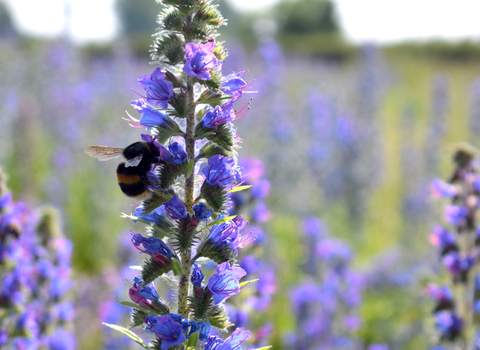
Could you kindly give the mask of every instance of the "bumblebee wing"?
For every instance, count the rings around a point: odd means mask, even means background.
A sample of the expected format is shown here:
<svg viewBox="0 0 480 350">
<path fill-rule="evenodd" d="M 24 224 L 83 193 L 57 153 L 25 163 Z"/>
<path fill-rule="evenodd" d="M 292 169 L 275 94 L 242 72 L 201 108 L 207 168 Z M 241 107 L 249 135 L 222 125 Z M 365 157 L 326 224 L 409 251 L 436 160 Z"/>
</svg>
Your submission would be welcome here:
<svg viewBox="0 0 480 350">
<path fill-rule="evenodd" d="M 125 162 L 125 167 L 133 167 L 138 166 L 138 165 L 141 161 L 143 158 L 143 152 L 135 157 L 127 160 L 126 164 Z"/>
<path fill-rule="evenodd" d="M 105 161 L 117 158 L 123 155 L 123 150 L 125 149 L 119 148 L 115 148 L 107 146 L 90 146 L 85 149 L 84 152 L 88 155 L 94 158 L 96 158 L 100 161 Z"/>
</svg>

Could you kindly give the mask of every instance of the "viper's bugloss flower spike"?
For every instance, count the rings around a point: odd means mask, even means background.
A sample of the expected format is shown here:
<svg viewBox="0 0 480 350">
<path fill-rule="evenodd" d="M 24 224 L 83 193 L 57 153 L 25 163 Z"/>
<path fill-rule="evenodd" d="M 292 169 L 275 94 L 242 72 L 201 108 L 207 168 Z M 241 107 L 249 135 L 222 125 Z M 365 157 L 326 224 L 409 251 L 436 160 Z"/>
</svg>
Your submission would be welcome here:
<svg viewBox="0 0 480 350">
<path fill-rule="evenodd" d="M 159 106 L 164 109 L 168 107 L 168 103 L 173 95 L 173 84 L 165 79 L 165 75 L 158 66 L 151 74 L 144 75 L 137 79 L 138 84 L 145 90 L 146 94 L 145 98 L 148 103 L 155 106 Z"/>
<path fill-rule="evenodd" d="M 457 247 L 455 235 L 449 231 L 438 225 L 434 227 L 432 234 L 431 233 L 430 237 L 430 243 L 440 248 L 440 254 L 442 257 L 450 252 L 454 251 L 458 251 L 458 247 Z"/>
</svg>

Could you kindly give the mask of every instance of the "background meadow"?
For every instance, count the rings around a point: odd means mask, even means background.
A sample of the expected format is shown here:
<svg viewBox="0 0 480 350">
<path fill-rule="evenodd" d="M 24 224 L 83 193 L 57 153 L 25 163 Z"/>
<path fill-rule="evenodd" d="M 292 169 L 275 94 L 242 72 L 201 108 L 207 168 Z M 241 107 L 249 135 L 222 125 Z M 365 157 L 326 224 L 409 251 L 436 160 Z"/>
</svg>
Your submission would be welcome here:
<svg viewBox="0 0 480 350">
<path fill-rule="evenodd" d="M 293 6 L 287 1 L 272 5 L 277 30 L 272 30 L 271 19 L 263 12 L 240 13 L 222 1 L 219 7 L 230 24 L 221 31 L 230 55 L 222 66 L 224 71 L 248 70 L 244 78 L 253 84 L 251 111 L 236 123 L 243 142 L 238 157 L 257 158 L 263 163 L 265 177 L 271 183 L 263 227 L 270 244 L 264 250 L 265 259 L 274 265 L 276 291 L 267 310 L 257 311 L 257 324 L 272 323 L 266 342 L 276 349 L 311 349 L 297 340 L 303 335 L 302 317 L 296 317 L 294 289 L 307 283 L 322 285 L 326 276 L 311 255 L 306 218 L 321 219 L 323 232 L 349 248 L 349 268 L 362 278 L 353 288 L 361 294 L 353 306 L 357 323 L 348 330 L 351 343 L 345 349 L 366 349 L 373 343 L 386 344 L 391 349 L 426 349 L 437 337 L 431 312 L 434 302 L 423 292 L 428 281 L 439 281 L 438 273 L 444 270 L 427 238 L 435 222 L 442 221 L 441 202 L 433 200 L 428 185 L 435 177 L 447 179 L 453 171 L 452 156 L 457 143 L 465 141 L 480 147 L 477 135 L 480 131 L 480 45 L 476 42 L 403 42 L 395 45 L 353 44 L 344 38 L 332 2 L 303 0 Z M 75 306 L 74 329 L 79 349 L 129 348 L 126 340 L 99 326 L 103 320 L 128 318 L 128 309 L 113 302 L 126 297 L 128 266 L 140 263 L 140 257 L 129 244 L 131 230 L 139 230 L 131 222 L 118 216 L 135 212 L 134 202 L 120 193 L 115 178 L 116 161 L 98 163 L 82 153 L 85 147 L 97 144 L 124 147 L 138 139 L 139 133 L 121 118 L 135 112 L 128 102 L 138 96 L 137 77 L 152 72 L 148 52 L 156 14 L 161 7 L 153 1 L 117 1 L 122 33 L 113 41 L 100 44 L 73 44 L 68 35 L 53 40 L 21 35 L 10 20 L 8 6 L 0 6 L 0 166 L 9 175 L 7 183 L 15 198 L 33 207 L 48 203 L 59 209 L 65 234 L 73 243 L 71 278 L 74 284 L 69 291 Z M 339 305 L 332 314 L 346 312 Z"/>
</svg>

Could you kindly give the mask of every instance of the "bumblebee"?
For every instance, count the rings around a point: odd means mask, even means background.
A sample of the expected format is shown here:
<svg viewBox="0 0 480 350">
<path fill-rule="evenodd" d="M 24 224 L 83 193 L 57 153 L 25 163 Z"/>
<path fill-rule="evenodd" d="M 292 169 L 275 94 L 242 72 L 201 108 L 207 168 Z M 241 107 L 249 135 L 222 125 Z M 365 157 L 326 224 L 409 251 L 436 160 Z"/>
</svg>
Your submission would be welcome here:
<svg viewBox="0 0 480 350">
<path fill-rule="evenodd" d="M 85 149 L 86 154 L 101 161 L 105 161 L 118 158 L 122 156 L 127 160 L 119 164 L 116 171 L 118 183 L 123 193 L 128 196 L 140 200 L 147 200 L 151 195 L 147 174 L 151 169 L 152 163 L 157 163 L 160 153 L 156 146 L 151 142 L 136 142 L 123 149 L 105 146 L 92 146 Z"/>
</svg>

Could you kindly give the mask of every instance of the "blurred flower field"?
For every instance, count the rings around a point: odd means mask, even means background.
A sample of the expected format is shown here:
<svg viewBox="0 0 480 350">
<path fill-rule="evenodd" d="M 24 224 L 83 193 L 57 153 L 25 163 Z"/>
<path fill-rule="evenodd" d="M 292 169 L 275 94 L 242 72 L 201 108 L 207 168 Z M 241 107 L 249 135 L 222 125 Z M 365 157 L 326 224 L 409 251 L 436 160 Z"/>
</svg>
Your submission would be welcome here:
<svg viewBox="0 0 480 350">
<path fill-rule="evenodd" d="M 425 290 L 429 283 L 450 283 L 446 267 L 439 261 L 437 249 L 428 242 L 437 221 L 445 223 L 442 199 L 433 200 L 430 184 L 434 178 L 448 179 L 454 171 L 453 155 L 460 141 L 480 146 L 476 136 L 480 130 L 480 62 L 422 58 L 394 47 L 365 46 L 356 48 L 353 57 L 341 62 L 286 52 L 274 39 L 265 39 L 253 50 L 242 47 L 234 38 L 224 37 L 230 51 L 222 69 L 225 75 L 247 69 L 245 76 L 255 94 L 245 94 L 238 106 L 252 99 L 249 112 L 235 123 L 243 140 L 238 151 L 241 166 L 251 174 L 252 188 L 241 197 L 231 196 L 235 206 L 265 238 L 253 243 L 239 260 L 242 268 L 256 272 L 261 280 L 244 287 L 245 300 L 231 298 L 230 317 L 239 326 L 251 323 L 256 346 L 273 345 L 273 349 L 426 349 L 438 343 L 440 335 L 435 326 L 434 301 Z M 70 278 L 73 284 L 67 292 L 76 312 L 69 329 L 75 334 L 76 349 L 136 349 L 133 342 L 101 326 L 101 322 L 129 324 L 129 309 L 114 302 L 129 299 L 125 294 L 136 273 L 127 267 L 140 264 L 140 256 L 129 241 L 139 225 L 119 217 L 120 213 L 135 214 L 135 202 L 119 192 L 115 177 L 116 161 L 97 163 L 83 153 L 86 147 L 99 144 L 122 148 L 138 140 L 138 134 L 124 119 L 136 112 L 127 102 L 138 98 L 137 78 L 152 71 L 147 52 L 139 58 L 126 42 L 118 41 L 107 49 L 78 48 L 66 40 L 42 41 L 7 35 L 0 38 L 0 166 L 8 176 L 7 186 L 15 199 L 33 209 L 49 203 L 59 210 L 65 235 L 73 244 Z M 168 301 L 167 290 L 157 285 L 158 293 Z M 204 272 L 210 276 L 215 269 L 206 267 Z M 243 315 L 241 303 L 248 305 Z M 2 275 L 4 293 L 6 278 Z"/>
</svg>

